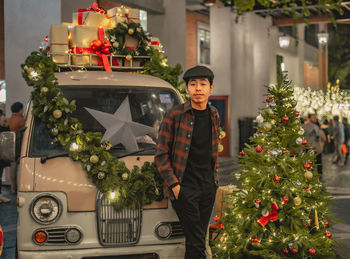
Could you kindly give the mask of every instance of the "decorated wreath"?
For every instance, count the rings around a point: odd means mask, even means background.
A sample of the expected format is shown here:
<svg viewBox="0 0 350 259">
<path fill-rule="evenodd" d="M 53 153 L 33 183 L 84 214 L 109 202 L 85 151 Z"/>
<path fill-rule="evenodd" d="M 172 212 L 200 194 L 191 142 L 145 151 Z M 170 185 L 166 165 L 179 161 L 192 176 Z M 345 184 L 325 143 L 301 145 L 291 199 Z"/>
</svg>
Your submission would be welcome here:
<svg viewBox="0 0 350 259">
<path fill-rule="evenodd" d="M 75 100 L 69 100 L 65 98 L 58 86 L 58 82 L 54 75 L 58 68 L 56 64 L 51 58 L 46 51 L 42 50 L 38 52 L 32 52 L 25 62 L 22 66 L 22 74 L 28 85 L 35 88 L 31 93 L 33 102 L 33 115 L 41 119 L 47 126 L 54 141 L 59 142 L 64 148 L 72 159 L 81 162 L 89 177 L 99 190 L 109 199 L 116 210 L 121 210 L 126 207 L 133 208 L 137 208 L 163 198 L 163 181 L 160 176 L 154 163 L 145 162 L 141 169 L 135 166 L 131 171 L 126 167 L 125 163 L 118 160 L 108 152 L 112 145 L 106 140 L 102 141 L 102 136 L 101 132 L 85 132 L 82 125 L 77 118 L 72 117 L 72 113 L 76 108 Z"/>
<path fill-rule="evenodd" d="M 122 23 L 118 23 L 116 27 L 107 31 L 108 38 L 112 45 L 112 53 L 115 54 L 120 55 L 143 56 L 147 55 L 149 47 L 148 44 L 150 41 L 149 37 L 144 31 L 140 24 L 132 22 L 128 23 L 123 21 Z M 137 46 L 126 46 L 126 39 L 127 35 L 137 41 Z"/>
</svg>

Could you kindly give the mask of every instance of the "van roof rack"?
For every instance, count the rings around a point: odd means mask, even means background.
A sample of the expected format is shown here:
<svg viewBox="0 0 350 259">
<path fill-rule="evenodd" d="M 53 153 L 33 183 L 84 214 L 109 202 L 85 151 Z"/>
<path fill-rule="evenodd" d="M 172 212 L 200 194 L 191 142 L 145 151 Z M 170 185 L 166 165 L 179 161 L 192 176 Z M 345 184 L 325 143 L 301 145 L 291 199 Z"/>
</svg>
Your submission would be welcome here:
<svg viewBox="0 0 350 259">
<path fill-rule="evenodd" d="M 82 69 L 90 71 L 103 71 L 105 70 L 103 65 L 98 65 L 97 62 L 99 58 L 98 54 L 90 53 L 85 53 L 81 54 L 75 53 L 51 52 L 50 55 L 54 58 L 58 59 L 56 62 L 58 66 L 60 72 L 72 71 Z M 144 70 L 143 64 L 148 61 L 152 58 L 149 56 L 135 56 L 129 61 L 126 60 L 126 55 L 117 55 L 111 54 L 107 55 L 110 66 L 113 72 L 114 71 L 135 72 Z M 85 62 L 79 62 L 78 58 L 84 58 L 83 61 Z M 57 62 L 63 60 L 64 63 Z"/>
</svg>

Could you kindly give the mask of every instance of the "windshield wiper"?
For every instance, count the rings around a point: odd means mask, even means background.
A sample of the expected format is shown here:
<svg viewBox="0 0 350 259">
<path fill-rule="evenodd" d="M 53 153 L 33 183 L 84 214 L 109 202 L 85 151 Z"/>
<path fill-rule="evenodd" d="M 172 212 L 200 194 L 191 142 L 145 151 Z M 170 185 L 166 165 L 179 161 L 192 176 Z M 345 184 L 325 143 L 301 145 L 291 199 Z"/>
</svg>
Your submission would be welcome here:
<svg viewBox="0 0 350 259">
<path fill-rule="evenodd" d="M 132 155 L 138 154 L 143 152 L 145 151 L 156 150 L 156 146 L 153 146 L 153 147 L 141 149 L 136 151 L 131 152 L 118 156 L 117 157 L 117 158 L 121 158 L 126 157 Z"/>
<path fill-rule="evenodd" d="M 43 163 L 45 163 L 47 160 L 58 157 L 64 157 L 69 155 L 69 153 L 67 152 L 63 152 L 61 153 L 50 155 L 44 156 L 40 158 L 40 162 Z"/>
</svg>

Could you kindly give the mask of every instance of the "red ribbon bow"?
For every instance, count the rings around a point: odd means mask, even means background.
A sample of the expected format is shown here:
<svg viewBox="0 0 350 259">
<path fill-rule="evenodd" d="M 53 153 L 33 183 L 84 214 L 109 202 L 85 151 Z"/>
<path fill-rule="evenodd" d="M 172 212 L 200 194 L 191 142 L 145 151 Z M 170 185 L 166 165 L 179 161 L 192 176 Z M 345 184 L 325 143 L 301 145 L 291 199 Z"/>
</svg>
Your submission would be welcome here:
<svg viewBox="0 0 350 259">
<path fill-rule="evenodd" d="M 269 216 L 262 216 L 258 221 L 259 224 L 264 227 L 270 220 L 274 222 L 275 221 L 277 220 L 278 216 L 278 211 L 277 213 L 278 207 L 276 203 L 277 202 L 273 202 L 271 206 L 271 210 L 268 215 Z"/>
<path fill-rule="evenodd" d="M 129 13 L 127 11 L 124 15 L 127 19 L 128 23 L 130 23 L 131 19 L 138 20 L 140 19 L 137 17 L 129 17 Z"/>
<path fill-rule="evenodd" d="M 83 13 L 86 12 L 96 12 L 102 14 L 106 13 L 105 12 L 104 9 L 100 8 L 99 8 L 97 3 L 93 3 L 93 5 L 92 5 L 88 8 L 79 8 L 78 11 L 78 25 L 83 25 Z"/>
</svg>

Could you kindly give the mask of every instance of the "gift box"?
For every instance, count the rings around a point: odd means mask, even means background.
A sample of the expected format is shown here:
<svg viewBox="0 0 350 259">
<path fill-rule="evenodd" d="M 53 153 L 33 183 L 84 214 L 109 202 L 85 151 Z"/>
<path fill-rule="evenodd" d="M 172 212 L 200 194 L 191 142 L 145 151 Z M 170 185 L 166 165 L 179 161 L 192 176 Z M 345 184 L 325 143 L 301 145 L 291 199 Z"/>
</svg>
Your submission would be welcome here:
<svg viewBox="0 0 350 259">
<path fill-rule="evenodd" d="M 112 25 L 113 24 L 114 24 L 113 28 L 114 27 L 119 23 L 125 22 L 129 23 L 132 22 L 136 23 L 140 23 L 140 10 L 136 9 L 121 7 L 116 7 L 109 9 L 107 12 L 107 18 L 110 19 Z"/>
<path fill-rule="evenodd" d="M 239 189 L 234 185 L 230 185 L 226 186 L 221 186 L 217 189 L 215 203 L 215 215 L 219 217 L 220 219 L 223 215 L 225 207 L 226 208 L 230 208 L 228 207 L 232 206 L 225 201 L 225 197 L 230 196 L 229 194 L 233 194 L 235 191 L 239 191 Z"/>
<path fill-rule="evenodd" d="M 102 26 L 106 23 L 108 23 L 107 16 L 104 14 L 92 11 L 83 11 L 79 12 L 75 12 L 72 17 L 73 19 L 73 25 L 78 25 L 95 26 L 97 27 Z"/>
<path fill-rule="evenodd" d="M 135 49 L 138 45 L 138 40 L 128 35 L 125 35 L 125 47 L 131 49 Z"/>
<path fill-rule="evenodd" d="M 149 44 L 149 46 L 153 48 L 154 49 L 158 50 L 159 51 L 161 50 L 160 46 L 160 42 L 159 38 L 155 37 L 151 37 Z"/>
<path fill-rule="evenodd" d="M 96 52 L 91 49 L 91 45 L 92 41 L 97 40 L 99 39 L 98 32 L 98 27 L 96 27 L 81 25 L 83 26 L 75 26 L 72 33 L 72 40 L 71 38 L 72 46 L 72 53 L 84 54 L 85 53 L 94 53 Z M 90 59 L 88 55 L 86 56 L 72 56 L 72 64 L 79 65 L 89 65 L 90 63 Z M 91 65 L 98 65 L 99 57 L 95 56 L 91 56 Z"/>
<path fill-rule="evenodd" d="M 52 24 L 50 28 L 50 49 L 51 53 L 58 53 L 67 54 L 69 51 L 68 26 L 63 24 Z M 67 64 L 68 62 L 68 55 L 59 55 L 53 54 L 52 57 L 54 62 L 61 64 Z"/>
</svg>

